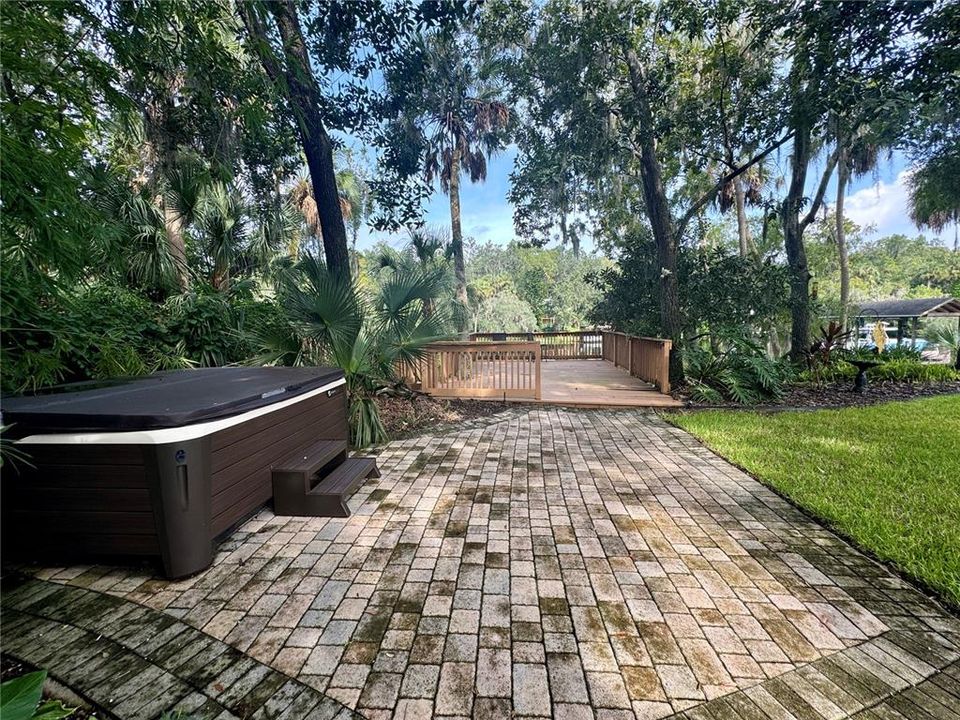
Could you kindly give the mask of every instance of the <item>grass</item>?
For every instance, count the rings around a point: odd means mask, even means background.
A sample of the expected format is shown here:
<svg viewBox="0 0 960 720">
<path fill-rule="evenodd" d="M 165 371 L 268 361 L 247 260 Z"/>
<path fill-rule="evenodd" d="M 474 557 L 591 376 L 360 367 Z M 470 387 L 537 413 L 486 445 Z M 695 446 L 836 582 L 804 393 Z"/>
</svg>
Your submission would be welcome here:
<svg viewBox="0 0 960 720">
<path fill-rule="evenodd" d="M 857 408 L 808 412 L 794 411 L 771 413 L 717 410 L 687 412 L 671 415 L 668 419 L 701 439 L 707 446 L 787 496 L 878 557 L 888 561 L 936 591 L 955 606 L 960 606 L 960 394 Z"/>
</svg>

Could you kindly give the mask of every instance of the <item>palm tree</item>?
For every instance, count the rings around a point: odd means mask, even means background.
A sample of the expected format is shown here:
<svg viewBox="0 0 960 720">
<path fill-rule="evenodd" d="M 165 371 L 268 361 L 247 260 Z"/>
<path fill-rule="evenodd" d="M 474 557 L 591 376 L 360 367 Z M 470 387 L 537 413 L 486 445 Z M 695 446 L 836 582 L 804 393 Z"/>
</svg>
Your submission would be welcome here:
<svg viewBox="0 0 960 720">
<path fill-rule="evenodd" d="M 290 188 L 287 195 L 288 200 L 302 215 L 305 225 L 305 234 L 318 245 L 322 245 L 322 235 L 320 217 L 309 173 L 305 169 L 300 172 Z M 340 212 L 345 221 L 353 217 L 353 206 L 342 192 L 339 196 Z M 290 249 L 291 255 L 295 260 L 299 253 L 299 244 L 293 244 Z"/>
<path fill-rule="evenodd" d="M 454 36 L 439 34 L 427 39 L 426 50 L 422 122 L 427 147 L 424 174 L 428 183 L 439 182 L 440 190 L 449 196 L 451 220 L 451 244 L 456 282 L 456 298 L 465 310 L 469 307 L 464 258 L 460 195 L 460 176 L 465 173 L 472 183 L 485 181 L 487 172 L 487 158 L 503 147 L 504 133 L 510 121 L 510 113 L 506 104 L 498 99 L 498 89 L 484 79 L 484 72 Z M 461 324 L 461 331 L 465 331 L 467 325 Z"/>
<path fill-rule="evenodd" d="M 307 255 L 281 280 L 278 295 L 290 321 L 286 327 L 258 337 L 265 352 L 255 361 L 262 364 L 311 365 L 332 364 L 344 370 L 350 402 L 351 438 L 356 447 L 379 443 L 388 439 L 377 410 L 374 396 L 400 384 L 397 368 L 414 364 L 424 356 L 426 345 L 444 337 L 442 330 L 443 319 L 437 316 L 427 317 L 423 304 L 437 297 L 439 288 L 436 274 L 416 269 L 405 269 L 394 273 L 373 292 L 366 293 L 330 272 L 315 255 Z"/>
<path fill-rule="evenodd" d="M 369 186 L 356 169 L 348 165 L 337 172 L 337 185 L 339 190 L 344 219 L 348 224 L 351 242 L 351 272 L 354 277 L 358 276 L 359 272 L 357 249 L 357 242 L 359 234 L 364 222 L 371 213 L 372 198 Z M 346 162 L 351 163 L 352 158 L 349 154 Z"/>
<path fill-rule="evenodd" d="M 450 264 L 452 257 L 449 234 L 444 228 L 427 226 L 408 230 L 408 241 L 403 250 L 398 251 L 386 244 L 379 245 L 374 250 L 372 257 L 372 266 L 380 271 L 373 279 L 381 284 L 392 277 L 395 273 L 412 273 L 418 271 L 433 278 L 438 290 L 437 297 L 444 296 L 448 293 L 452 284 L 450 277 Z M 436 313 L 437 301 L 435 297 L 423 300 L 423 309 L 425 316 L 431 317 Z M 447 315 L 452 316 L 458 328 L 466 321 L 460 315 L 463 306 L 456 302 Z"/>
<path fill-rule="evenodd" d="M 721 214 L 735 208 L 737 217 L 740 257 L 747 257 L 757 252 L 751 234 L 747 214 L 747 206 L 760 207 L 764 201 L 763 191 L 770 183 L 770 171 L 767 161 L 760 161 L 721 187 L 717 195 L 716 202 Z M 721 175 L 726 174 L 723 168 L 718 170 Z"/>
<path fill-rule="evenodd" d="M 248 238 L 248 226 L 247 222 L 249 210 L 238 189 L 222 183 L 215 183 L 208 187 L 203 194 L 197 210 L 195 224 L 201 238 L 204 249 L 212 263 L 211 284 L 216 291 L 226 291 L 229 287 L 231 270 L 240 252 Z"/>
<path fill-rule="evenodd" d="M 955 369 L 960 370 L 960 320 L 955 326 L 949 324 L 945 321 L 939 322 L 928 327 L 925 333 L 925 337 L 932 342 L 949 348 Z"/>
<path fill-rule="evenodd" d="M 911 174 L 908 181 L 909 191 L 910 217 L 918 227 L 928 227 L 936 232 L 942 232 L 950 223 L 954 224 L 954 239 L 953 248 L 955 252 L 960 252 L 960 187 L 956 179 L 960 176 L 960 156 L 946 154 L 931 159 Z"/>
</svg>

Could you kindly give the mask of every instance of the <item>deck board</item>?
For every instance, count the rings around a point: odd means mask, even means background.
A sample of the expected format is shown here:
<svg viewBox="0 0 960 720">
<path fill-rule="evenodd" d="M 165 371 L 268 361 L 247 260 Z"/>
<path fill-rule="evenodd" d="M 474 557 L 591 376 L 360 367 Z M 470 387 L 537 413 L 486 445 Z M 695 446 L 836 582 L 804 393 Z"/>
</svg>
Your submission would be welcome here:
<svg viewBox="0 0 960 720">
<path fill-rule="evenodd" d="M 603 360 L 543 360 L 541 367 L 541 404 L 591 407 L 680 407 L 682 403 L 670 396 L 662 394 L 652 385 L 629 375 L 627 371 Z"/>
</svg>

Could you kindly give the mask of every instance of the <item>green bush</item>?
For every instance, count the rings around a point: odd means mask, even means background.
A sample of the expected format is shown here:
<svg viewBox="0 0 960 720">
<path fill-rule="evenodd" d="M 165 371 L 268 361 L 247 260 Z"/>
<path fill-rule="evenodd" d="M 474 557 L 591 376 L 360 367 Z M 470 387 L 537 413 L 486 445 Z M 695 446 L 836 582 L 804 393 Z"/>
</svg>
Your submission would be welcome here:
<svg viewBox="0 0 960 720">
<path fill-rule="evenodd" d="M 947 365 L 926 363 L 910 358 L 896 358 L 884 361 L 880 355 L 881 364 L 867 370 L 868 379 L 875 381 L 929 382 L 944 382 L 960 380 L 960 372 Z M 829 366 L 820 370 L 820 379 L 825 382 L 853 381 L 857 373 L 857 368 L 845 360 L 837 360 Z M 804 371 L 798 379 L 805 382 L 811 382 L 815 379 L 809 371 Z M 877 359 L 875 353 L 870 359 Z"/>
<path fill-rule="evenodd" d="M 709 402 L 729 400 L 742 404 L 751 404 L 778 399 L 782 396 L 785 386 L 793 376 L 792 366 L 785 361 L 769 358 L 761 346 L 743 339 L 728 340 L 728 349 L 717 352 L 698 346 L 689 347 L 684 352 L 685 373 L 688 387 L 694 400 Z"/>
<path fill-rule="evenodd" d="M 286 315 L 286 322 L 264 324 L 259 334 L 261 352 L 256 362 L 274 365 L 332 365 L 343 369 L 348 393 L 351 442 L 357 448 L 385 442 L 388 438 L 374 398 L 379 394 L 397 391 L 402 382 L 397 373 L 398 365 L 412 366 L 423 358 L 427 344 L 444 338 L 445 319 L 436 308 L 428 315 L 424 308 L 437 297 L 443 278 L 435 268 L 403 268 L 391 272 L 373 292 L 365 292 L 328 272 L 323 262 L 308 255 L 283 280 L 279 289 L 280 304 Z"/>
<path fill-rule="evenodd" d="M 166 330 L 156 316 L 156 307 L 150 300 L 128 289 L 108 284 L 95 284 L 81 289 L 73 295 L 49 296 L 38 308 L 37 316 L 29 312 L 30 305 L 23 306 L 29 311 L 15 318 L 5 319 L 3 337 L 3 389 L 7 392 L 32 390 L 62 382 L 70 382 L 114 376 L 138 375 L 163 367 L 176 367 L 183 363 L 166 339 Z"/>
<path fill-rule="evenodd" d="M 3 391 L 8 392 L 28 391 L 59 383 L 144 374 L 151 372 L 195 366 L 212 367 L 246 362 L 258 352 L 259 345 L 254 338 L 254 333 L 283 321 L 282 309 L 274 302 L 257 297 L 242 287 L 227 293 L 218 293 L 202 287 L 195 292 L 174 296 L 159 304 L 143 294 L 114 284 L 102 283 L 84 288 L 69 298 L 63 297 L 45 304 L 43 317 L 22 317 L 3 328 Z"/>
</svg>

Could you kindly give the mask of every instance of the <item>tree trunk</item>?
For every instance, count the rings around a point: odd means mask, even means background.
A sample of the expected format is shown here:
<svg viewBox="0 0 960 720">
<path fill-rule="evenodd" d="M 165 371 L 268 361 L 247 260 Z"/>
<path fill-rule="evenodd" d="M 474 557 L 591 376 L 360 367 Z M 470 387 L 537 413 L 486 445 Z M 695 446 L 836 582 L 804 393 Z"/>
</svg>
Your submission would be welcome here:
<svg viewBox="0 0 960 720">
<path fill-rule="evenodd" d="M 352 225 L 351 242 L 352 247 L 351 258 L 351 268 L 353 277 L 359 277 L 359 258 L 357 254 L 357 241 L 359 233 L 359 225 Z"/>
<path fill-rule="evenodd" d="M 163 204 L 165 232 L 168 248 L 176 275 L 178 286 L 181 292 L 187 292 L 190 288 L 189 270 L 186 253 L 184 235 L 184 220 L 165 198 Z"/>
<path fill-rule="evenodd" d="M 843 329 L 846 330 L 848 321 L 849 294 L 850 280 L 848 250 L 846 242 L 843 212 L 846 187 L 849 179 L 849 170 L 846 151 L 841 148 L 838 155 L 838 182 L 835 211 L 836 235 L 840 272 L 840 323 Z"/>
<path fill-rule="evenodd" d="M 347 237 L 336 180 L 333 158 L 333 147 L 320 113 L 321 96 L 311 65 L 293 0 L 279 0 L 266 4 L 273 17 L 283 45 L 284 61 L 282 70 L 276 65 L 276 59 L 269 54 L 270 38 L 256 14 L 256 10 L 245 3 L 240 4 L 244 22 L 259 46 L 258 51 L 267 72 L 285 94 L 291 106 L 306 157 L 317 208 L 327 268 L 333 275 L 349 281 L 351 276 Z"/>
<path fill-rule="evenodd" d="M 466 335 L 468 327 L 469 304 L 466 281 L 459 189 L 460 183 L 460 149 L 454 148 L 451 157 L 449 188 L 449 196 L 451 219 L 451 247 L 453 255 L 456 286 L 456 298 L 461 307 L 463 314 L 458 323 L 458 329 L 462 335 Z"/>
<path fill-rule="evenodd" d="M 811 278 L 802 237 L 803 229 L 800 218 L 803 203 L 808 164 L 811 158 L 811 130 L 807 124 L 796 129 L 791 164 L 791 179 L 787 195 L 783 200 L 781 218 L 790 274 L 791 344 L 790 356 L 796 360 L 803 358 L 810 344 L 809 282 Z"/>
<path fill-rule="evenodd" d="M 175 90 L 175 80 L 169 80 L 170 95 L 155 105 L 150 106 L 145 113 L 145 123 L 147 135 L 157 152 L 158 160 L 152 183 L 158 190 L 163 188 L 165 179 L 171 177 L 177 168 L 178 145 L 174 129 L 171 125 L 171 116 L 173 108 L 172 97 Z M 186 223 L 185 219 L 169 201 L 168 197 L 161 195 L 167 249 L 173 264 L 178 287 L 181 292 L 187 292 L 190 288 L 190 278 L 185 246 L 184 232 Z"/>
<path fill-rule="evenodd" d="M 654 124 L 640 61 L 632 47 L 626 47 L 625 53 L 634 97 L 636 101 L 641 123 L 640 150 L 639 157 L 645 204 L 656 247 L 660 278 L 659 288 L 661 331 L 665 337 L 673 341 L 669 362 L 671 384 L 680 384 L 683 380 L 683 370 L 680 352 L 680 319 L 677 277 L 677 240 L 670 208 L 663 181 L 662 170 L 657 155 L 657 144 L 653 132 Z"/>
<path fill-rule="evenodd" d="M 735 197 L 738 227 L 740 253 L 741 257 L 746 258 L 751 254 L 751 238 L 746 213 L 745 205 L 746 199 L 741 177 L 734 178 Z"/>
<path fill-rule="evenodd" d="M 226 291 L 229 287 L 230 279 L 229 267 L 222 266 L 218 263 L 215 268 L 211 279 L 211 283 L 214 289 L 220 292 Z"/>
</svg>

